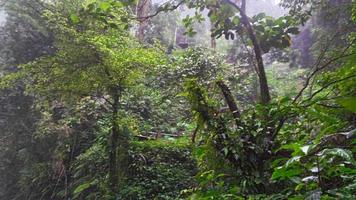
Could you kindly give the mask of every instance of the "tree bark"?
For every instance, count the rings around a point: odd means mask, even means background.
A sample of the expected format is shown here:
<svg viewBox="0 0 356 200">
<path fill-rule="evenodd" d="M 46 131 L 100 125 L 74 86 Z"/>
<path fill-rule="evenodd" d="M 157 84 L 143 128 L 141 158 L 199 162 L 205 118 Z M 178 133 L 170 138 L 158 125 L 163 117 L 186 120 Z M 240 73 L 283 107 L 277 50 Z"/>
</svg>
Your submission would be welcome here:
<svg viewBox="0 0 356 200">
<path fill-rule="evenodd" d="M 225 100 L 228 105 L 231 112 L 233 116 L 237 127 L 241 125 L 240 118 L 240 113 L 238 109 L 237 105 L 233 96 L 230 90 L 226 84 L 222 81 L 218 81 L 217 84 L 220 88 L 224 96 Z"/>
<path fill-rule="evenodd" d="M 211 47 L 215 52 L 216 50 L 216 41 L 215 37 L 211 37 Z"/>
<path fill-rule="evenodd" d="M 196 136 L 198 132 L 199 128 L 199 125 L 197 125 L 192 135 L 192 138 L 191 138 L 193 145 L 195 142 Z"/>
<path fill-rule="evenodd" d="M 216 51 L 216 40 L 215 36 L 211 36 L 210 44 L 212 49 L 214 50 L 212 51 Z M 213 23 L 210 21 L 211 30 L 213 30 Z"/>
<path fill-rule="evenodd" d="M 241 17 L 241 21 L 242 23 L 245 27 L 248 33 L 248 35 L 252 43 L 254 51 L 257 64 L 257 73 L 259 78 L 261 102 L 262 104 L 266 104 L 270 102 L 270 96 L 267 79 L 265 72 L 264 63 L 263 64 L 262 53 L 261 48 L 253 28 L 245 11 L 246 7 L 246 0 L 242 0 L 242 9 L 233 2 L 229 0 L 224 0 L 224 2 L 232 6 L 237 9 L 240 13 Z"/>
<path fill-rule="evenodd" d="M 116 193 L 118 188 L 118 169 L 117 156 L 119 132 L 118 115 L 119 109 L 120 97 L 118 91 L 114 91 L 113 97 L 111 125 L 112 125 L 112 129 L 110 141 L 111 142 L 110 146 L 109 155 L 109 184 L 111 192 Z"/>
<path fill-rule="evenodd" d="M 137 37 L 140 41 L 144 41 L 145 31 L 147 29 L 148 23 L 148 18 L 145 17 L 148 16 L 149 11 L 151 3 L 152 3 L 151 0 L 141 0 L 138 2 L 137 9 L 137 16 L 139 20 L 139 25 L 138 30 L 136 35 Z"/>
</svg>

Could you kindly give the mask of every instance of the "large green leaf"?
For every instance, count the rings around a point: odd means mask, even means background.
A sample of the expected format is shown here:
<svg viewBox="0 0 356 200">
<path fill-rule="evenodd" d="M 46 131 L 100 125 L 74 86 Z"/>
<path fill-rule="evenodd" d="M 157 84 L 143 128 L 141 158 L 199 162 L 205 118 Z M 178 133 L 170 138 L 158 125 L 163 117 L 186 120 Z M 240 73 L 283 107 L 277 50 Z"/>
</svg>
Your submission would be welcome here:
<svg viewBox="0 0 356 200">
<path fill-rule="evenodd" d="M 355 162 L 351 151 L 344 149 L 338 148 L 335 148 L 331 149 L 326 149 L 321 152 L 322 158 L 323 159 L 329 156 L 337 156 L 342 158 L 351 163 L 355 164 Z"/>
<path fill-rule="evenodd" d="M 273 173 L 272 175 L 272 179 L 275 180 L 283 180 L 298 176 L 298 175 L 302 173 L 302 172 L 301 168 L 297 167 L 298 166 L 288 167 L 283 166 L 281 167 L 275 168 Z"/>
</svg>

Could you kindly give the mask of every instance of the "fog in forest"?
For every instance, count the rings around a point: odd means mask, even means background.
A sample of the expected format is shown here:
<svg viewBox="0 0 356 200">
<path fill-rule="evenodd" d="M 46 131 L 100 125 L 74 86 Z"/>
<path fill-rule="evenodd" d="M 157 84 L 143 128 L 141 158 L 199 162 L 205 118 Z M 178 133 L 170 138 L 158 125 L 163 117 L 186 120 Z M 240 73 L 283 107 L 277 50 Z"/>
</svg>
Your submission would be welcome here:
<svg viewBox="0 0 356 200">
<path fill-rule="evenodd" d="M 356 199 L 356 5 L 353 0 L 77 0 L 0 0 L 0 200 L 185 200 L 237 200 L 308 199 L 313 200 Z"/>
<path fill-rule="evenodd" d="M 5 12 L 1 10 L 0 11 L 0 24 L 3 25 L 4 21 L 5 23 L 6 17 Z"/>
</svg>

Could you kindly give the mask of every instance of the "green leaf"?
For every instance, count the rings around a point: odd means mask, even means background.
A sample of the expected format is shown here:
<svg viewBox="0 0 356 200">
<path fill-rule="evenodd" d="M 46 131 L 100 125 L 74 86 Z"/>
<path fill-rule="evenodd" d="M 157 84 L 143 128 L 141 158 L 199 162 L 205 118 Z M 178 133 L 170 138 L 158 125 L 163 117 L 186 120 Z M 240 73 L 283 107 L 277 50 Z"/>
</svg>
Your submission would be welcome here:
<svg viewBox="0 0 356 200">
<path fill-rule="evenodd" d="M 272 179 L 275 180 L 279 179 L 282 180 L 288 179 L 293 177 L 297 176 L 302 173 L 302 170 L 300 168 L 296 167 L 280 167 L 275 169 L 272 175 Z"/>
<path fill-rule="evenodd" d="M 303 155 L 304 155 L 301 150 L 302 146 L 300 144 L 296 143 L 289 143 L 291 144 L 286 144 L 280 147 L 277 151 L 284 150 L 293 150 L 292 156 Z"/>
<path fill-rule="evenodd" d="M 344 97 L 346 98 L 338 99 L 337 102 L 338 103 L 344 107 L 348 110 L 356 113 L 356 97 Z"/>
<path fill-rule="evenodd" d="M 240 19 L 236 16 L 235 15 L 232 19 L 232 23 L 235 25 L 239 25 L 240 23 Z"/>
<path fill-rule="evenodd" d="M 73 193 L 74 195 L 77 194 L 81 193 L 82 192 L 90 187 L 91 187 L 91 183 L 89 182 L 85 182 L 87 183 L 82 184 L 77 187 L 76 188 Z"/>
<path fill-rule="evenodd" d="M 78 15 L 74 14 L 71 14 L 70 17 L 71 22 L 74 24 L 78 24 L 79 23 L 79 19 Z"/>
<path fill-rule="evenodd" d="M 223 148 L 223 149 L 225 157 L 226 155 L 227 157 L 227 155 L 229 151 L 227 147 Z"/>
<path fill-rule="evenodd" d="M 111 4 L 107 2 L 101 2 L 99 5 L 100 9 L 104 11 L 107 11 L 111 6 Z"/>
<path fill-rule="evenodd" d="M 286 168 L 287 167 L 294 164 L 294 163 L 298 163 L 300 161 L 301 157 L 302 156 L 295 156 L 291 158 L 286 162 L 285 166 L 286 164 Z"/>
<path fill-rule="evenodd" d="M 254 16 L 253 17 L 254 20 L 257 21 L 262 19 L 266 17 L 266 14 L 264 13 L 260 13 Z"/>
<path fill-rule="evenodd" d="M 114 23 L 110 23 L 108 24 L 111 28 L 118 29 L 118 25 Z"/>
<path fill-rule="evenodd" d="M 347 161 L 352 163 L 355 164 L 355 162 L 351 151 L 344 149 L 338 148 L 335 148 L 331 149 L 326 149 L 321 152 L 322 158 L 320 159 L 324 159 L 328 156 L 338 156 L 346 160 Z"/>
<path fill-rule="evenodd" d="M 341 166 L 340 168 L 340 172 L 344 173 L 342 174 L 352 175 L 356 175 L 356 169 L 349 168 L 344 166 Z"/>
</svg>

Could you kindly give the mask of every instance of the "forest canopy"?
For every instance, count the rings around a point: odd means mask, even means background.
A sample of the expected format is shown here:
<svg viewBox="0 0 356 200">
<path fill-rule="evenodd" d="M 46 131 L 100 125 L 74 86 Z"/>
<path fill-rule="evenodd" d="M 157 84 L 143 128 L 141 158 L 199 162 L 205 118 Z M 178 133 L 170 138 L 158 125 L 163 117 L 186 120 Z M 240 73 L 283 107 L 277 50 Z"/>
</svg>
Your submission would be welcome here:
<svg viewBox="0 0 356 200">
<path fill-rule="evenodd" d="M 108 200 L 175 199 L 356 199 L 355 137 L 356 127 L 356 3 L 352 0 L 152 0 L 0 0 L 0 175 L 0 200 L 66 200 L 103 199 Z"/>
</svg>

